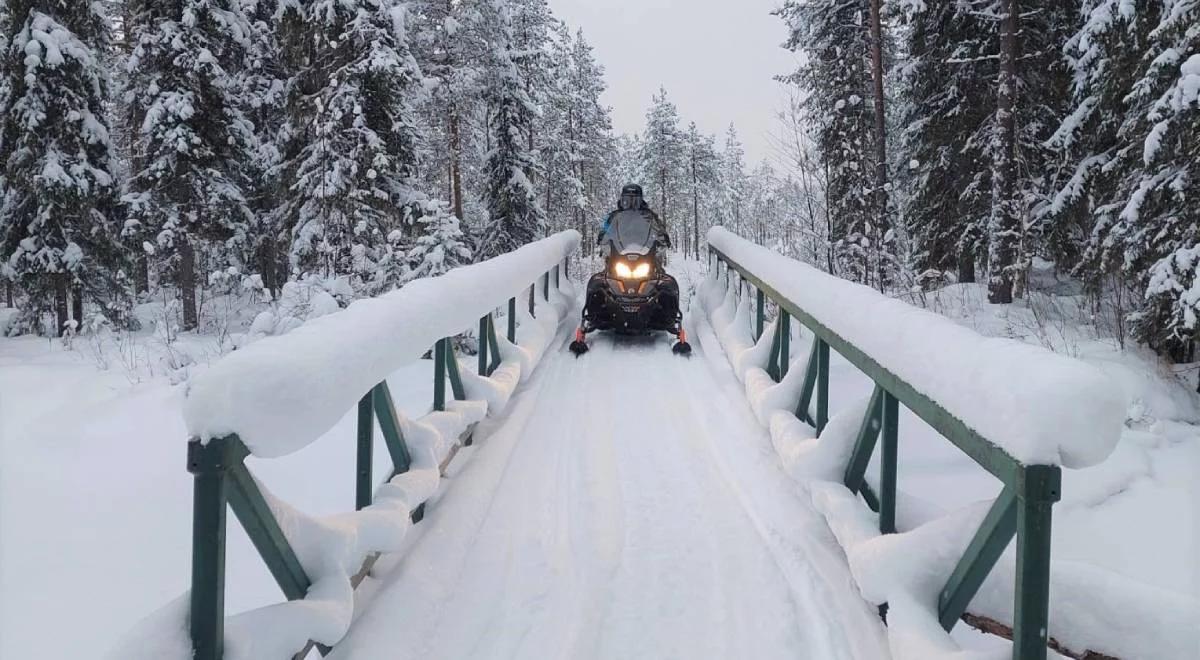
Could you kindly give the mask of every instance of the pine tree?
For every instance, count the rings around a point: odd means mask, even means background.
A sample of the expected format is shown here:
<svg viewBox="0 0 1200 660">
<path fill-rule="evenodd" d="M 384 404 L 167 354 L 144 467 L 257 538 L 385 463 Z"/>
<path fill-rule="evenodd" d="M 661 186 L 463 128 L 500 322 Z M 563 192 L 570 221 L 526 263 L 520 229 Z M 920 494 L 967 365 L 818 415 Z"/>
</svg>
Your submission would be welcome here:
<svg viewBox="0 0 1200 660">
<path fill-rule="evenodd" d="M 428 192 L 443 191 L 452 204 L 453 213 L 467 223 L 467 201 L 471 194 L 471 182 L 478 178 L 482 164 L 478 152 L 482 151 L 472 127 L 475 118 L 483 113 L 482 63 L 488 55 L 487 32 L 480 0 L 461 2 L 457 0 L 417 0 L 411 4 L 410 32 L 415 56 L 423 74 L 435 84 L 421 107 L 425 137 L 421 161 Z"/>
<path fill-rule="evenodd" d="M 789 0 L 777 12 L 788 25 L 791 33 L 786 45 L 790 50 L 807 52 L 807 61 L 786 80 L 808 92 L 805 110 L 813 125 L 813 134 L 826 174 L 826 203 L 831 225 L 837 274 L 856 281 L 868 282 L 872 269 L 871 223 L 874 209 L 872 176 L 875 170 L 873 117 L 870 111 L 872 96 L 868 64 L 869 42 L 866 0 Z"/>
<path fill-rule="evenodd" d="M 127 309 L 127 292 L 124 279 L 125 255 L 119 242 L 120 222 L 117 173 L 106 108 L 109 81 L 105 65 L 110 26 L 100 3 L 81 3 L 70 0 L 10 0 L 3 21 L 8 45 L 0 65 L 0 103 L 4 103 L 0 131 L 0 158 L 4 171 L 0 202 L 0 255 L 5 279 L 18 281 L 28 298 L 23 327 L 38 330 L 42 313 L 54 309 L 57 333 L 65 330 L 69 319 L 81 324 L 83 298 L 99 303 L 107 316 L 116 317 Z"/>
<path fill-rule="evenodd" d="M 646 130 L 642 137 L 640 158 L 646 198 L 669 228 L 678 220 L 676 212 L 677 194 L 682 186 L 685 162 L 684 137 L 680 127 L 681 120 L 675 104 L 668 99 L 666 89 L 660 87 L 659 93 L 653 96 L 651 105 L 646 114 Z"/>
<path fill-rule="evenodd" d="M 514 49 L 512 17 L 508 7 L 499 0 L 488 0 L 484 6 L 486 19 L 491 26 L 487 70 L 486 97 L 491 110 L 490 123 L 492 147 L 487 156 L 485 170 L 489 219 L 481 234 L 477 258 L 485 259 L 511 251 L 545 235 L 545 214 L 539 203 L 533 180 L 539 164 L 530 147 L 533 123 L 539 112 L 528 92 L 529 85 L 522 77 L 518 64 L 527 54 Z"/>
<path fill-rule="evenodd" d="M 701 211 L 702 205 L 708 218 L 712 217 L 711 209 L 715 207 L 713 196 L 720 194 L 719 187 L 721 158 L 716 149 L 714 139 L 699 132 L 695 123 L 691 122 L 686 137 L 686 152 L 688 183 L 688 188 L 691 204 L 691 249 L 696 260 L 701 258 L 700 242 L 701 228 Z"/>
<path fill-rule="evenodd" d="M 1110 273 L 1117 273 L 1145 293 L 1140 306 L 1130 314 L 1134 336 L 1172 359 L 1187 359 L 1196 335 L 1200 301 L 1197 267 L 1200 262 L 1200 217 L 1195 200 L 1200 199 L 1197 168 L 1200 157 L 1200 41 L 1200 8 L 1193 2 L 1170 0 L 1142 4 L 1109 0 L 1088 0 L 1083 7 L 1083 25 L 1066 48 L 1074 70 L 1074 110 L 1063 123 L 1051 142 L 1069 155 L 1073 167 L 1055 200 L 1054 211 L 1060 218 L 1082 209 L 1094 224 L 1077 273 L 1096 286 Z"/>
<path fill-rule="evenodd" d="M 288 186 L 283 205 L 292 232 L 291 263 L 294 274 L 317 273 L 327 276 L 349 275 L 359 286 L 375 278 L 395 230 L 410 234 L 417 204 L 425 198 L 415 187 L 419 133 L 414 103 L 420 90 L 421 74 L 406 40 L 404 7 L 389 0 L 313 0 L 306 3 L 286 5 L 283 10 L 285 59 L 291 76 L 288 93 L 289 141 L 283 169 Z"/>
<path fill-rule="evenodd" d="M 198 253 L 210 252 L 214 265 L 243 267 L 249 246 L 248 231 L 255 219 L 246 196 L 251 184 L 244 164 L 252 157 L 255 141 L 252 123 L 245 113 L 245 99 L 241 97 L 240 71 L 248 55 L 250 26 L 235 0 L 130 0 L 128 28 L 133 49 L 127 65 L 129 76 L 125 106 L 138 125 L 133 147 L 136 158 L 126 200 L 131 210 L 130 233 L 145 232 L 152 236 L 160 274 L 180 287 L 184 329 L 195 329 L 199 322 L 196 301 Z"/>
<path fill-rule="evenodd" d="M 472 252 L 461 229 L 459 221 L 446 202 L 435 201 L 422 204 L 422 215 L 418 217 L 417 222 L 420 227 L 415 243 L 406 256 L 410 267 L 409 278 L 429 277 L 441 275 L 457 267 L 471 263 Z"/>
<path fill-rule="evenodd" d="M 251 28 L 246 66 L 241 77 L 242 93 L 247 102 L 246 114 L 253 123 L 256 137 L 253 158 L 249 163 L 250 181 L 249 200 L 254 216 L 248 247 L 265 287 L 274 292 L 278 292 L 287 276 L 282 257 L 285 252 L 279 245 L 287 241 L 283 234 L 283 215 L 279 210 L 283 189 L 278 178 L 286 136 L 283 131 L 286 118 L 286 79 L 275 19 L 279 6 L 278 0 L 243 0 L 243 7 Z"/>
<path fill-rule="evenodd" d="M 737 134 L 735 126 L 731 122 L 726 133 L 724 147 L 721 157 L 720 184 L 721 196 L 721 205 L 724 221 L 736 234 L 747 235 L 742 223 L 747 220 L 744 205 L 747 194 L 748 181 L 745 169 L 744 148 Z"/>
</svg>

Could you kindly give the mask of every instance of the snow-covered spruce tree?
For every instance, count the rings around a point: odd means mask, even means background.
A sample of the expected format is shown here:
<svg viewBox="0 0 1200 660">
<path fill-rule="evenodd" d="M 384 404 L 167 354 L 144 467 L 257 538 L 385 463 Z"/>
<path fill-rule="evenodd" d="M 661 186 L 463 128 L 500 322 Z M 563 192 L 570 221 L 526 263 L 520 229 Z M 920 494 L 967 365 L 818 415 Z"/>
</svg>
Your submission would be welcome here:
<svg viewBox="0 0 1200 660">
<path fill-rule="evenodd" d="M 959 282 L 975 282 L 977 256 L 990 210 L 991 169 L 985 153 L 994 108 L 992 87 L 997 76 L 996 59 L 984 55 L 993 25 L 979 13 L 959 2 L 926 3 L 910 15 L 907 36 L 908 63 L 903 72 L 899 110 L 903 129 L 898 143 L 903 163 L 901 178 L 907 189 L 906 204 L 902 211 L 913 248 L 910 265 L 920 277 L 924 274 L 932 282 L 941 279 L 933 274 L 956 269 Z"/>
<path fill-rule="evenodd" d="M 545 235 L 545 216 L 533 184 L 533 177 L 538 168 L 537 158 L 528 145 L 533 123 L 539 112 L 528 92 L 528 85 L 522 78 L 517 62 L 526 54 L 514 51 L 511 12 L 503 0 L 487 0 L 482 8 L 487 22 L 491 27 L 489 38 L 489 53 L 486 66 L 486 99 L 491 109 L 490 124 L 492 146 L 487 155 L 485 168 L 488 221 L 480 234 L 476 259 L 486 259 L 508 252 Z"/>
<path fill-rule="evenodd" d="M 590 219 L 600 214 L 607 202 L 608 191 L 601 182 L 607 172 L 605 160 L 612 152 L 612 123 L 609 108 L 603 105 L 601 98 L 607 86 L 604 79 L 604 68 L 595 59 L 591 45 L 586 41 L 583 31 L 578 30 L 571 47 L 568 91 L 568 102 L 571 112 L 571 145 L 569 157 L 574 179 L 582 186 L 581 190 L 572 186 L 572 191 L 581 193 L 571 202 L 576 220 L 586 243 L 589 237 Z"/>
<path fill-rule="evenodd" d="M 277 294 L 287 277 L 285 262 L 287 240 L 283 233 L 283 215 L 279 209 L 282 190 L 279 173 L 285 136 L 286 80 L 275 17 L 280 3 L 276 0 L 241 0 L 251 29 L 245 66 L 241 73 L 242 93 L 247 102 L 246 115 L 253 123 L 256 137 L 252 159 L 249 163 L 250 185 L 247 196 L 254 218 L 249 234 L 248 250 L 253 256 L 253 269 L 261 275 L 265 287 Z"/>
<path fill-rule="evenodd" d="M 808 57 L 796 72 L 784 79 L 808 92 L 806 103 L 807 116 L 812 122 L 812 137 L 820 153 L 826 175 L 826 200 L 834 245 L 836 274 L 860 282 L 868 282 L 872 271 L 872 220 L 874 216 L 874 134 L 868 57 L 870 52 L 866 0 L 788 0 L 777 12 L 787 23 L 791 34 L 784 46 L 794 51 L 805 51 Z"/>
<path fill-rule="evenodd" d="M 290 77 L 288 94 L 289 142 L 283 170 L 287 189 L 282 198 L 292 237 L 290 258 L 294 275 L 350 276 L 358 290 L 381 277 L 377 272 L 398 231 L 410 236 L 417 203 L 425 198 L 415 187 L 418 135 L 415 104 L 421 92 L 421 72 L 407 44 L 404 7 L 392 0 L 308 0 L 283 6 L 283 48 Z"/>
<path fill-rule="evenodd" d="M 715 197 L 721 193 L 720 178 L 721 159 L 715 147 L 715 140 L 710 136 L 701 134 L 693 121 L 689 125 L 685 140 L 687 180 L 687 189 L 690 200 L 690 213 L 691 219 L 690 242 L 691 252 L 696 259 L 701 259 L 701 226 L 709 227 L 713 225 L 714 216 L 718 217 Z"/>
<path fill-rule="evenodd" d="M 40 331 L 42 314 L 53 309 L 56 319 L 54 334 L 64 331 L 69 318 L 80 324 L 84 299 L 98 303 L 105 315 L 114 318 L 127 311 L 128 299 L 124 270 L 127 258 L 118 239 L 120 231 L 117 170 L 111 143 L 106 108 L 109 80 L 103 63 L 109 43 L 109 23 L 99 3 L 68 0 L 11 0 L 6 3 L 6 47 L 0 65 L 4 103 L 0 143 L 0 161 L 3 165 L 0 206 L 0 255 L 5 279 L 15 280 L 28 298 L 20 328 Z"/>
<path fill-rule="evenodd" d="M 184 330 L 198 327 L 196 287 L 204 281 L 197 256 L 205 256 L 214 269 L 228 266 L 245 267 L 249 248 L 248 231 L 255 219 L 246 196 L 251 185 L 246 166 L 254 151 L 255 137 L 241 94 L 240 73 L 248 54 L 250 27 L 236 0 L 130 0 L 128 28 L 133 49 L 127 65 L 129 74 L 125 103 L 128 112 L 138 119 L 139 128 L 133 143 L 135 161 L 126 199 L 131 215 L 130 231 L 144 231 L 154 237 L 146 249 L 153 252 L 160 278 L 180 287 Z"/>
<path fill-rule="evenodd" d="M 731 123 L 726 131 L 719 172 L 720 205 L 723 221 L 732 231 L 744 236 L 750 236 L 743 224 L 749 220 L 746 216 L 745 203 L 750 183 L 745 170 L 745 152 L 734 125 Z"/>
<path fill-rule="evenodd" d="M 478 181 L 483 147 L 477 144 L 478 131 L 472 129 L 476 119 L 483 116 L 482 64 L 488 52 L 486 31 L 478 0 L 414 0 L 410 5 L 409 33 L 414 53 L 423 74 L 433 83 L 431 91 L 420 105 L 424 134 L 420 162 L 426 191 L 443 191 L 452 204 L 454 214 L 469 226 L 477 219 L 467 217 L 467 200 L 473 196 L 473 184 Z"/>
<path fill-rule="evenodd" d="M 1054 136 L 1054 144 L 1070 155 L 1074 168 L 1055 201 L 1055 210 L 1063 214 L 1079 208 L 1090 214 L 1094 225 L 1077 273 L 1096 285 L 1109 273 L 1118 273 L 1145 293 L 1141 305 L 1130 314 L 1134 336 L 1164 355 L 1177 360 L 1188 359 L 1197 334 L 1200 309 L 1200 205 L 1200 172 L 1200 29 L 1200 4 L 1178 0 L 1138 3 L 1109 0 L 1089 0 L 1083 4 L 1083 25 L 1066 48 L 1074 69 L 1074 109 Z"/>
<path fill-rule="evenodd" d="M 457 267 L 471 263 L 472 251 L 460 226 L 460 222 L 446 202 L 438 201 L 432 201 L 422 204 L 422 214 L 417 218 L 418 236 L 405 258 L 410 268 L 409 279 L 414 279 L 441 275 Z"/>
<path fill-rule="evenodd" d="M 671 235 L 676 235 L 675 224 L 677 220 L 682 221 L 682 217 L 677 218 L 676 208 L 684 180 L 685 155 L 684 140 L 679 113 L 674 103 L 669 100 L 665 88 L 661 88 L 653 97 L 651 106 L 646 112 L 646 127 L 640 146 L 640 161 L 644 177 L 642 182 L 647 202 L 654 206 L 656 211 L 671 230 Z"/>
</svg>

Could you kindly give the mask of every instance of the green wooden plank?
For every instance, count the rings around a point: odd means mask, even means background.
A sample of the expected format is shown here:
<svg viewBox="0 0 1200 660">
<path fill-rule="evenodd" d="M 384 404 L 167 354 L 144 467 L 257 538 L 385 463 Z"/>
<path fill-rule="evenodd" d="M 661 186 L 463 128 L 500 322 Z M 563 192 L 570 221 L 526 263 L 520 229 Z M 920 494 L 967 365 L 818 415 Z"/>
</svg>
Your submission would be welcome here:
<svg viewBox="0 0 1200 660">
<path fill-rule="evenodd" d="M 829 393 L 830 347 L 828 343 L 822 340 L 818 339 L 816 343 L 817 351 L 817 389 L 816 393 L 817 403 L 816 428 L 818 435 L 823 432 L 829 418 Z"/>
<path fill-rule="evenodd" d="M 487 376 L 489 373 L 489 362 L 488 358 L 489 346 L 488 328 L 490 315 L 484 315 L 479 321 L 477 340 L 477 373 L 481 376 Z"/>
<path fill-rule="evenodd" d="M 228 473 L 230 481 L 229 504 L 269 570 L 286 597 L 290 600 L 298 600 L 306 595 L 311 583 L 298 558 L 283 532 L 257 484 L 241 460 L 230 466 Z"/>
<path fill-rule="evenodd" d="M 898 401 L 889 393 L 885 392 L 882 407 L 881 459 L 880 464 L 880 532 L 886 534 L 895 532 L 898 449 Z"/>
<path fill-rule="evenodd" d="M 767 368 L 767 373 L 773 380 L 777 382 L 781 379 L 780 375 L 781 351 L 782 347 L 781 342 L 781 324 L 777 323 L 772 335 L 772 343 Z"/>
<path fill-rule="evenodd" d="M 452 339 L 446 338 L 442 342 L 445 354 L 444 359 L 451 386 L 451 391 L 456 401 L 462 401 L 466 399 L 465 390 L 461 376 L 459 364 L 454 349 Z"/>
<path fill-rule="evenodd" d="M 388 385 L 385 380 L 375 387 L 372 393 L 373 399 L 373 406 L 393 464 L 392 476 L 408 471 L 411 466 L 411 457 L 399 425 L 399 421 Z"/>
<path fill-rule="evenodd" d="M 777 380 L 782 381 L 788 373 L 790 369 L 791 354 L 790 341 L 790 314 L 781 308 L 779 311 L 779 323 L 781 327 L 781 332 L 779 360 L 778 368 L 779 376 Z"/>
<path fill-rule="evenodd" d="M 446 360 L 447 352 L 445 346 L 446 339 L 441 339 L 436 341 L 433 349 L 433 354 L 435 366 L 434 375 L 434 390 L 433 409 L 436 411 L 445 411 L 446 394 L 445 387 L 447 375 L 447 367 Z"/>
<path fill-rule="evenodd" d="M 865 473 L 882 427 L 883 406 L 884 390 L 876 385 L 870 399 L 867 410 L 857 435 L 854 447 L 844 473 L 843 482 L 848 489 L 855 493 L 860 492 L 865 482 Z"/>
<path fill-rule="evenodd" d="M 507 322 L 507 340 L 514 345 L 516 342 L 516 298 L 514 297 L 509 299 L 508 305 Z"/>
<path fill-rule="evenodd" d="M 797 417 L 815 428 L 816 424 L 811 411 L 811 403 L 815 391 L 817 379 L 817 367 L 819 350 L 817 344 L 814 340 L 806 366 L 805 377 L 800 397 L 795 413 Z"/>
<path fill-rule="evenodd" d="M 373 463 L 374 428 L 374 410 L 372 393 L 368 392 L 358 402 L 356 472 L 356 509 L 361 510 L 372 503 L 374 486 L 372 481 Z"/>
<path fill-rule="evenodd" d="M 494 316 L 489 314 L 487 318 L 488 322 L 487 342 L 490 348 L 491 360 L 487 370 L 487 375 L 492 375 L 502 362 L 495 325 Z"/>
<path fill-rule="evenodd" d="M 1016 579 L 1013 634 L 1013 659 L 1018 660 L 1043 660 L 1047 657 L 1052 505 L 1060 499 L 1061 471 L 1057 466 L 1028 466 L 1021 475 L 1017 499 Z"/>
<path fill-rule="evenodd" d="M 925 395 L 887 369 L 763 281 L 714 247 L 718 256 L 730 270 L 736 270 L 757 286 L 765 290 L 769 296 L 850 363 L 897 398 L 906 407 L 979 464 L 1008 485 L 1012 485 L 1021 466 L 1019 462 Z"/>
<path fill-rule="evenodd" d="M 765 317 L 766 313 L 765 304 L 765 293 L 760 289 L 756 289 L 756 312 L 755 341 L 761 340 L 765 327 Z"/>
<path fill-rule="evenodd" d="M 1017 525 L 1015 490 L 1006 486 L 993 503 L 939 595 L 938 608 L 939 621 L 946 631 L 950 631 L 958 621 L 1012 538 Z"/>
<path fill-rule="evenodd" d="M 226 475 L 228 460 L 227 444 L 220 439 L 204 443 L 194 439 L 188 442 L 188 470 L 193 476 L 192 554 L 189 629 L 194 659 L 199 660 L 220 660 L 223 656 L 227 511 L 228 481 Z"/>
</svg>

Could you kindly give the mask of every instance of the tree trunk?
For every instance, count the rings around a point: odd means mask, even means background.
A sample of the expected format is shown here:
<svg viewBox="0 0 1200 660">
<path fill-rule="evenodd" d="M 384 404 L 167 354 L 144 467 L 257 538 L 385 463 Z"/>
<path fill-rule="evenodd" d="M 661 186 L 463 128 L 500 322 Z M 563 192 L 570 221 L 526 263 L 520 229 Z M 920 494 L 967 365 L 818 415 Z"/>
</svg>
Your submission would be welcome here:
<svg viewBox="0 0 1200 660">
<path fill-rule="evenodd" d="M 82 329 L 82 322 L 84 318 L 83 313 L 83 292 L 81 287 L 77 285 L 72 288 L 72 312 L 71 317 L 76 323 L 76 330 Z"/>
<path fill-rule="evenodd" d="M 50 276 L 53 280 L 56 326 L 54 333 L 57 336 L 62 336 L 65 332 L 69 318 L 68 285 L 68 281 L 69 275 L 65 273 L 56 273 Z"/>
<path fill-rule="evenodd" d="M 268 289 L 273 295 L 277 295 L 281 287 L 276 256 L 277 247 L 274 235 L 269 235 L 264 238 L 260 247 L 259 264 L 264 287 Z"/>
<path fill-rule="evenodd" d="M 451 178 L 453 209 L 454 215 L 462 222 L 464 221 L 463 212 L 463 195 L 461 177 L 461 145 L 460 122 L 458 115 L 457 108 L 452 106 L 450 110 L 450 138 L 451 160 Z"/>
<path fill-rule="evenodd" d="M 6 304 L 9 309 L 15 307 L 14 300 L 14 294 L 13 285 L 12 281 L 6 281 Z"/>
<path fill-rule="evenodd" d="M 963 248 L 958 256 L 958 283 L 972 283 L 976 282 L 975 266 L 975 259 L 973 250 L 969 247 Z"/>
<path fill-rule="evenodd" d="M 988 294 L 989 302 L 995 304 L 1007 304 L 1013 301 L 1013 273 L 1020 237 L 1020 221 L 1015 202 L 1015 122 L 1013 112 L 1015 103 L 1017 32 L 1019 28 L 1018 0 L 1003 0 L 1004 13 L 1001 18 L 1000 37 L 1000 67 L 997 114 L 997 130 L 994 145 L 993 184 L 993 199 L 989 228 L 989 271 Z"/>
<path fill-rule="evenodd" d="M 150 256 L 142 248 L 138 247 L 137 268 L 138 270 L 136 279 L 133 284 L 133 290 L 137 293 L 148 293 L 150 289 Z"/>
<path fill-rule="evenodd" d="M 877 282 L 881 292 L 885 289 L 883 257 L 885 249 L 883 240 L 889 230 L 888 207 L 888 184 L 884 84 L 882 54 L 882 32 L 880 12 L 881 0 L 870 0 L 870 12 L 871 52 L 874 89 L 874 106 L 876 142 L 875 146 L 876 158 L 876 208 L 877 216 L 874 246 L 877 252 Z"/>
<path fill-rule="evenodd" d="M 196 295 L 195 251 L 188 238 L 183 238 L 179 247 L 180 254 L 179 267 L 179 280 L 180 294 L 183 310 L 183 330 L 188 331 L 195 330 L 198 326 L 198 319 Z"/>
</svg>

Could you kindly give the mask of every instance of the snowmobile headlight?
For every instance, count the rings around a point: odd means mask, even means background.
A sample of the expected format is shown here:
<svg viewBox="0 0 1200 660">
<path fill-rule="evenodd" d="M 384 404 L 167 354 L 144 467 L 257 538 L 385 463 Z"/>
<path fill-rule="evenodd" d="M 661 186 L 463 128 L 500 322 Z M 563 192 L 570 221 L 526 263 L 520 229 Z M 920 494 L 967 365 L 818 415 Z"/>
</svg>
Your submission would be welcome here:
<svg viewBox="0 0 1200 660">
<path fill-rule="evenodd" d="M 633 278 L 633 272 L 629 265 L 624 262 L 617 262 L 614 269 L 617 276 L 622 279 L 629 279 Z"/>
<path fill-rule="evenodd" d="M 643 279 L 649 276 L 650 272 L 650 265 L 644 262 L 637 265 L 632 274 L 634 279 Z"/>
</svg>

